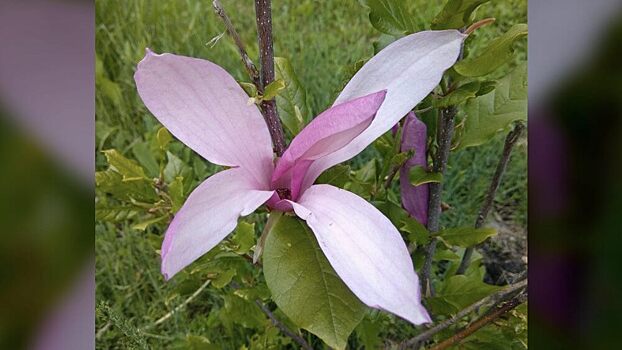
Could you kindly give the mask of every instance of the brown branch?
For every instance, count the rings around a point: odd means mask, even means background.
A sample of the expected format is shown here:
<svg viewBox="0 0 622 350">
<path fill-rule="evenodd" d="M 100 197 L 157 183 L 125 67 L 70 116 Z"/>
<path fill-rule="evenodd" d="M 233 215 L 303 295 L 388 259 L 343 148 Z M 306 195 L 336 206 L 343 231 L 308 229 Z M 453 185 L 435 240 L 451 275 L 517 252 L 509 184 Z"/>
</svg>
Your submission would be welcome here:
<svg viewBox="0 0 622 350">
<path fill-rule="evenodd" d="M 514 128 L 507 136 L 505 142 L 503 151 L 492 179 L 484 200 L 477 217 L 474 227 L 477 229 L 482 227 L 493 205 L 494 199 L 501 182 L 501 180 L 509 162 L 512 151 L 525 127 L 522 123 L 518 123 Z M 464 274 L 470 263 L 474 247 L 468 247 L 464 253 L 460 264 L 456 272 L 457 275 Z"/>
<path fill-rule="evenodd" d="M 255 85 L 259 90 L 260 84 L 260 80 L 259 73 L 257 69 L 252 61 L 249 57 L 245 49 L 245 47 L 240 37 L 223 7 L 219 0 L 213 0 L 213 7 L 216 13 L 223 21 L 225 25 L 227 31 L 234 41 L 237 47 L 241 57 L 243 63 L 249 76 Z"/>
<path fill-rule="evenodd" d="M 275 76 L 274 67 L 274 59 L 272 35 L 271 0 L 255 0 L 255 8 L 258 33 L 259 58 L 261 70 L 259 90 L 263 91 L 265 87 L 273 81 Z M 285 145 L 283 129 L 278 115 L 276 103 L 274 99 L 267 101 L 262 101 L 261 106 L 273 143 L 276 154 L 280 157 L 283 153 L 285 149 Z"/>
<path fill-rule="evenodd" d="M 463 329 L 449 338 L 433 346 L 430 350 L 441 350 L 446 349 L 456 344 L 477 331 L 523 303 L 527 300 L 527 294 L 525 293 L 516 296 L 508 301 L 504 302 L 500 306 L 473 322 Z"/>
<path fill-rule="evenodd" d="M 439 118 L 437 139 L 438 147 L 434 158 L 433 171 L 444 175 L 450 151 L 452 138 L 454 130 L 454 124 L 457 111 L 456 106 L 452 106 L 441 110 L 441 114 Z M 439 183 L 432 183 L 429 185 L 430 195 L 429 199 L 428 220 L 427 228 L 430 233 L 435 233 L 439 231 L 440 227 L 440 215 L 442 211 L 441 205 L 442 201 L 442 189 L 443 185 L 440 181 Z M 422 295 L 426 295 L 429 287 L 430 294 L 434 296 L 434 291 L 430 282 L 430 277 L 432 261 L 436 250 L 437 238 L 432 238 L 426 248 L 426 255 L 422 271 L 422 276 L 421 280 L 422 288 Z"/>
<path fill-rule="evenodd" d="M 256 300 L 255 302 L 260 308 L 270 319 L 273 325 L 280 329 L 283 333 L 289 337 L 297 343 L 304 349 L 311 350 L 313 349 L 301 336 L 295 333 L 288 328 L 276 318 L 268 308 L 267 306 L 263 304 L 260 300 Z"/>
<path fill-rule="evenodd" d="M 505 302 L 524 290 L 528 284 L 528 280 L 524 279 L 502 290 L 488 296 L 460 311 L 454 316 L 439 323 L 407 341 L 403 342 L 399 347 L 403 349 L 411 347 L 417 349 L 419 346 L 439 332 L 442 331 L 456 323 L 466 316 L 481 309 L 501 302 Z"/>
</svg>

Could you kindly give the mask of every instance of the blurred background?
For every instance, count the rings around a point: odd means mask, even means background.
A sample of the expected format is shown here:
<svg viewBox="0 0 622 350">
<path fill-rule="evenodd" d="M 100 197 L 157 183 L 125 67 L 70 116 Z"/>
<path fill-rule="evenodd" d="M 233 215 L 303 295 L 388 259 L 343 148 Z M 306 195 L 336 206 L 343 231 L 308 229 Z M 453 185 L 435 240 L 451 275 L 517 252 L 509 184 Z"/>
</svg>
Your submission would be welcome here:
<svg viewBox="0 0 622 350">
<path fill-rule="evenodd" d="M 121 56 L 138 61 L 147 42 L 127 41 L 114 26 L 96 27 L 95 6 L 92 1 L 66 0 L 0 0 L 0 222 L 4 223 L 0 248 L 0 349 L 94 349 L 95 329 L 95 293 L 93 172 L 95 168 L 95 32 L 99 30 L 97 60 L 106 61 Z M 617 344 L 622 311 L 619 291 L 622 286 L 622 267 L 617 252 L 622 242 L 622 180 L 622 70 L 618 62 L 622 52 L 622 9 L 618 0 L 532 0 L 529 4 L 529 69 L 530 79 L 529 160 L 530 344 L 535 349 L 611 348 Z M 334 71 L 318 65 L 323 61 L 347 63 L 372 52 L 367 44 L 373 37 L 364 10 L 354 1 L 338 1 L 334 8 L 322 8 L 334 17 L 313 16 L 318 2 L 307 1 L 286 11 L 293 17 L 275 17 L 275 30 L 310 30 L 302 36 L 284 36 L 283 42 L 277 42 L 277 54 L 287 54 L 296 67 L 312 66 L 319 69 L 296 72 L 310 82 L 310 108 L 316 113 L 328 105 L 340 80 Z M 127 6 L 142 6 L 144 18 L 136 18 L 137 11 L 120 11 L 126 4 L 116 1 L 99 1 L 98 23 L 128 12 L 129 18 L 116 18 L 139 26 L 134 33 L 148 33 L 157 51 L 167 50 L 202 56 L 191 50 L 193 39 L 202 47 L 223 28 L 210 27 L 200 21 L 214 18 L 208 2 L 168 1 L 153 8 L 141 1 L 129 2 Z M 196 31 L 203 29 L 214 32 L 197 37 L 189 30 L 184 42 L 171 40 L 185 33 L 161 32 L 152 24 L 163 20 L 156 9 L 180 14 L 174 19 Z M 252 8 L 245 2 L 224 2 L 241 26 L 252 26 L 252 13 L 234 8 Z M 239 75 L 241 69 L 232 51 L 220 44 L 222 66 Z M 117 66 L 103 77 L 120 76 L 134 68 Z M 520 185 L 520 167 L 527 157 L 517 157 L 514 180 Z M 527 199 L 525 194 L 507 191 L 518 204 Z M 321 31 L 338 30 L 340 38 L 324 38 Z M 516 221 L 525 223 L 528 215 L 519 209 Z M 454 161 L 470 164 L 472 155 L 467 154 Z M 109 120 L 106 110 L 98 110 L 99 120 Z M 471 222 L 472 218 L 451 218 L 446 220 Z M 503 8 L 505 15 L 520 8 Z M 347 51 L 342 49 L 342 39 L 350 45 Z M 367 34 L 351 31 L 356 26 Z M 192 14 L 209 13 L 205 18 Z"/>
</svg>

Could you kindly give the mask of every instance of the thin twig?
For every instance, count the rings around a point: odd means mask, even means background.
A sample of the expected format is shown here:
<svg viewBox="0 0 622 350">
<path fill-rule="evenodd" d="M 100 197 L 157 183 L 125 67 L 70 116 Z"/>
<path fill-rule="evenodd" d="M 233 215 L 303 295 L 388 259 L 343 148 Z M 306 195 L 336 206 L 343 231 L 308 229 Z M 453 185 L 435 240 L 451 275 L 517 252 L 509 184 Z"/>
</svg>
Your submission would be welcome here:
<svg viewBox="0 0 622 350">
<path fill-rule="evenodd" d="M 260 86 L 257 87 L 261 91 L 274 80 L 275 75 L 274 68 L 274 59 L 272 35 L 271 0 L 255 0 L 255 5 L 256 19 L 258 34 L 259 58 L 261 71 L 260 78 Z M 276 103 L 274 99 L 266 101 L 262 101 L 261 106 L 272 139 L 275 152 L 280 158 L 285 149 L 285 143 L 283 129 L 278 115 Z"/>
<path fill-rule="evenodd" d="M 482 227 L 492 207 L 496 193 L 500 185 L 504 173 L 507 167 L 513 149 L 525 127 L 522 123 L 518 123 L 511 132 L 507 134 L 502 154 L 500 158 L 495 172 L 492 178 L 487 192 L 477 217 L 474 227 L 477 229 Z M 474 247 L 468 247 L 464 253 L 460 264 L 456 272 L 457 275 L 464 274 L 470 263 Z"/>
<path fill-rule="evenodd" d="M 412 347 L 417 348 L 424 342 L 431 338 L 439 332 L 453 325 L 466 316 L 482 308 L 497 304 L 497 303 L 506 301 L 515 295 L 526 288 L 529 280 L 525 279 L 507 287 L 502 290 L 488 296 L 460 311 L 452 317 L 441 322 L 416 336 L 401 344 L 400 348 L 407 348 Z"/>
<path fill-rule="evenodd" d="M 175 314 L 180 311 L 188 304 L 194 300 L 209 284 L 212 280 L 207 280 L 190 296 L 181 304 L 176 307 L 168 313 L 156 321 L 152 324 L 142 329 L 143 330 L 152 328 L 166 321 L 170 318 Z"/>
<path fill-rule="evenodd" d="M 284 334 L 291 338 L 297 343 L 304 349 L 310 350 L 314 349 L 300 336 L 292 331 L 276 318 L 268 308 L 267 306 L 263 304 L 260 300 L 256 300 L 255 302 L 260 308 L 270 319 L 273 325 L 280 329 Z"/>
<path fill-rule="evenodd" d="M 260 84 L 259 72 L 252 61 L 249 57 L 245 49 L 245 47 L 240 37 L 223 7 L 219 0 L 213 0 L 213 7 L 216 13 L 223 21 L 225 25 L 227 31 L 234 41 L 237 47 L 241 57 L 244 65 L 249 76 L 255 85 L 259 88 Z"/>
<path fill-rule="evenodd" d="M 457 111 L 456 106 L 452 106 L 441 110 L 441 114 L 439 119 L 437 141 L 438 139 L 438 148 L 434 157 L 433 172 L 439 173 L 444 175 L 446 168 L 451 146 L 451 142 L 454 130 L 454 124 Z M 441 205 L 442 201 L 442 190 L 443 186 L 442 182 L 438 182 L 429 184 L 430 197 L 429 198 L 428 221 L 427 228 L 430 233 L 435 233 L 439 231 L 440 227 L 440 215 L 442 211 Z M 429 286 L 430 294 L 434 296 L 434 291 L 430 279 L 431 267 L 437 243 L 437 239 L 433 237 L 426 248 L 426 255 L 422 271 L 422 276 L 421 280 L 422 288 L 422 294 L 426 296 Z"/>
<path fill-rule="evenodd" d="M 504 302 L 497 308 L 483 316 L 449 338 L 433 346 L 430 350 L 441 350 L 446 349 L 458 343 L 475 332 L 523 303 L 527 300 L 527 294 L 525 293 L 516 296 L 509 300 Z"/>
</svg>

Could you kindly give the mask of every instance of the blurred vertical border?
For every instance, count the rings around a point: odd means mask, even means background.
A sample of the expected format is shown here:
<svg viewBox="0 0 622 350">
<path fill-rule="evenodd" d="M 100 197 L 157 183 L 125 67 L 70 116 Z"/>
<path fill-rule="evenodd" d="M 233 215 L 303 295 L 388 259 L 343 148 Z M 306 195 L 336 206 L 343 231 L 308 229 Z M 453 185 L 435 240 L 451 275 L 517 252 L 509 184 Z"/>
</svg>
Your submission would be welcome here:
<svg viewBox="0 0 622 350">
<path fill-rule="evenodd" d="M 529 124 L 529 246 L 530 260 L 529 345 L 536 349 L 611 349 L 620 347 L 619 326 L 622 322 L 622 302 L 619 295 L 622 285 L 622 262 L 619 251 L 622 241 L 622 68 L 622 2 L 615 0 L 584 1 L 580 0 L 534 1 L 529 3 Z"/>
<path fill-rule="evenodd" d="M 0 218 L 2 225 L 0 251 L 0 349 L 94 349 L 94 238 L 93 234 L 94 208 L 93 189 L 94 153 L 94 7 L 92 2 L 75 0 L 37 1 L 1 0 L 0 5 Z"/>
</svg>

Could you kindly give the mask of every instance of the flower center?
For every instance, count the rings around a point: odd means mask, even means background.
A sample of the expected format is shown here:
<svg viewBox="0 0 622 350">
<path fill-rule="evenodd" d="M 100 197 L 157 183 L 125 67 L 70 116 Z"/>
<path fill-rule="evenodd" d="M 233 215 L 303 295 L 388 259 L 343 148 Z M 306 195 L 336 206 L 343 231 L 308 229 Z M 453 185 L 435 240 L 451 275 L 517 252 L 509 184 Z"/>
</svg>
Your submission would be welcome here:
<svg viewBox="0 0 622 350">
<path fill-rule="evenodd" d="M 291 190 L 288 188 L 278 188 L 276 191 L 280 199 L 285 200 L 291 200 Z"/>
</svg>

